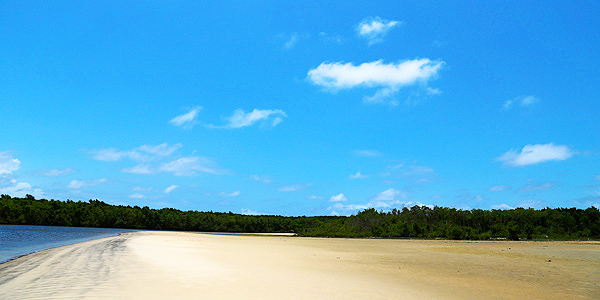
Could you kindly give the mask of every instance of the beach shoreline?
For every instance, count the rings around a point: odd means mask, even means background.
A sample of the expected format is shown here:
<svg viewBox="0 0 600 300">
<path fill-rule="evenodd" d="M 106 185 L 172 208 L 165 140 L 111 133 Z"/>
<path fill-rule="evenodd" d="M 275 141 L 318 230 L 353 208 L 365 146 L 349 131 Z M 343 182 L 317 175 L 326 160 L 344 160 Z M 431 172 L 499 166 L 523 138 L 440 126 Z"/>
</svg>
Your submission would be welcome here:
<svg viewBox="0 0 600 300">
<path fill-rule="evenodd" d="M 0 264 L 0 299 L 195 299 L 200 295 L 207 299 L 433 299 L 481 299 L 483 294 L 488 299 L 563 299 L 567 298 L 594 299 L 600 292 L 600 242 L 550 241 L 476 241 L 309 238 L 293 236 L 269 235 L 222 235 L 201 233 L 157 231 L 136 231 L 37 252 Z"/>
</svg>

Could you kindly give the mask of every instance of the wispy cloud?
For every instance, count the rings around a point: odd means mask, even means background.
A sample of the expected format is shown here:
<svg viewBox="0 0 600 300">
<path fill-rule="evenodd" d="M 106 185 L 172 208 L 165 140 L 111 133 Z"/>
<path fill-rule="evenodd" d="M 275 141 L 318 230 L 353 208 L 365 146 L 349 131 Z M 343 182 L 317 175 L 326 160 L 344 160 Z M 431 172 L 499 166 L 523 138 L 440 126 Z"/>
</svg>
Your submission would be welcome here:
<svg viewBox="0 0 600 300">
<path fill-rule="evenodd" d="M 396 63 L 385 63 L 381 60 L 354 65 L 353 63 L 333 62 L 334 63 L 324 62 L 314 69 L 309 70 L 307 78 L 311 83 L 325 88 L 334 92 L 345 89 L 362 88 L 376 88 L 378 89 L 374 95 L 365 97 L 364 102 L 371 103 L 398 104 L 394 101 L 387 101 L 392 97 L 403 87 L 413 85 L 420 82 L 424 88 L 428 80 L 435 78 L 444 63 L 443 61 L 435 61 L 425 58 L 419 59 L 400 61 Z"/>
<path fill-rule="evenodd" d="M 550 183 L 538 184 L 533 184 L 525 185 L 519 188 L 517 192 L 524 193 L 529 193 L 538 191 L 542 191 L 549 190 L 559 184 L 555 182 Z"/>
<path fill-rule="evenodd" d="M 192 109 L 188 112 L 184 114 L 177 116 L 169 121 L 172 125 L 180 127 L 185 129 L 189 129 L 191 128 L 198 123 L 197 118 L 198 112 L 203 108 L 198 106 Z"/>
<path fill-rule="evenodd" d="M 329 200 L 331 202 L 346 202 L 348 200 L 343 193 L 339 193 L 341 194 L 331 196 Z"/>
<path fill-rule="evenodd" d="M 272 182 L 272 180 L 264 176 L 259 176 L 255 174 L 250 176 L 250 179 L 261 182 L 268 184 Z"/>
<path fill-rule="evenodd" d="M 506 100 L 504 104 L 503 105 L 503 109 L 505 110 L 509 110 L 516 105 L 520 106 L 521 107 L 525 107 L 532 106 L 540 102 L 540 99 L 534 96 L 529 95 L 531 96 L 520 96 L 512 99 Z"/>
<path fill-rule="evenodd" d="M 170 185 L 170 186 L 164 189 L 163 192 L 163 193 L 168 194 L 170 193 L 179 187 L 180 186 L 174 185 Z"/>
<path fill-rule="evenodd" d="M 6 174 L 10 174 L 20 168 L 20 164 L 21 162 L 17 159 L 12 157 L 11 153 L 7 151 L 3 151 L 5 152 L 0 152 L 0 175 Z"/>
<path fill-rule="evenodd" d="M 188 156 L 190 157 L 185 157 L 165 163 L 160 166 L 158 170 L 162 172 L 166 172 L 171 173 L 176 176 L 193 176 L 199 173 L 207 173 L 221 175 L 227 172 L 217 167 L 211 159 L 204 157 L 192 156 Z"/>
<path fill-rule="evenodd" d="M 521 151 L 510 150 L 497 158 L 495 159 L 503 162 L 504 166 L 512 166 L 519 167 L 555 160 L 561 161 L 569 158 L 575 154 L 574 152 L 564 145 L 555 145 L 552 143 L 547 144 L 525 145 Z"/>
<path fill-rule="evenodd" d="M 300 184 L 288 185 L 280 187 L 278 190 L 282 192 L 291 192 L 305 189 L 311 185 L 313 184 L 311 183 L 307 183 L 309 184 Z"/>
<path fill-rule="evenodd" d="M 489 188 L 488 191 L 496 192 L 499 191 L 506 191 L 510 189 L 508 186 L 504 185 L 497 185 Z"/>
<path fill-rule="evenodd" d="M 137 148 L 130 150 L 121 150 L 114 148 L 103 149 L 92 151 L 94 154 L 93 158 L 102 161 L 118 161 L 124 158 L 128 158 L 137 161 L 147 161 L 162 157 L 169 156 L 182 147 L 182 145 L 178 143 L 170 146 L 168 143 L 163 143 L 158 145 L 143 145 Z"/>
<path fill-rule="evenodd" d="M 367 39 L 369 46 L 383 41 L 388 32 L 393 28 L 402 24 L 402 22 L 398 21 L 390 20 L 386 20 L 379 17 L 369 17 L 360 22 L 356 27 L 357 34 L 361 37 Z"/>
<path fill-rule="evenodd" d="M 425 183 L 432 182 L 435 178 L 436 174 L 434 169 L 430 167 L 421 165 L 406 165 L 402 163 L 386 167 L 388 169 L 385 173 L 381 174 L 383 177 L 387 177 L 407 179 L 414 181 L 416 183 Z"/>
<path fill-rule="evenodd" d="M 145 164 L 139 164 L 130 168 L 125 168 L 121 170 L 121 171 L 125 173 L 140 174 L 152 174 L 153 172 L 152 168 L 149 165 Z"/>
<path fill-rule="evenodd" d="M 349 176 L 349 179 L 364 179 L 369 177 L 368 175 L 364 175 L 359 171 L 354 174 L 350 174 Z"/>
<path fill-rule="evenodd" d="M 283 118 L 287 117 L 286 113 L 281 110 L 265 110 L 255 109 L 250 112 L 245 113 L 242 109 L 238 109 L 234 111 L 232 116 L 225 118 L 229 122 L 226 124 L 221 126 L 211 125 L 207 125 L 208 128 L 213 128 L 235 129 L 254 125 L 259 121 L 272 127 L 274 127 L 283 121 Z"/>
<path fill-rule="evenodd" d="M 102 179 L 82 180 L 72 180 L 67 186 L 68 188 L 73 189 L 79 189 L 85 187 L 89 187 L 101 184 L 107 182 L 107 178 L 100 178 Z"/>
<path fill-rule="evenodd" d="M 139 193 L 136 193 L 129 195 L 129 198 L 136 199 L 142 199 L 146 198 L 144 194 Z"/>
<path fill-rule="evenodd" d="M 228 193 L 222 192 L 218 194 L 222 197 L 236 197 L 240 195 L 242 193 L 239 191 L 233 191 L 235 192 Z"/>
<path fill-rule="evenodd" d="M 353 153 L 358 156 L 367 157 L 375 157 L 383 155 L 381 153 L 381 152 L 374 150 L 354 150 Z"/>
<path fill-rule="evenodd" d="M 43 170 L 39 172 L 39 175 L 47 177 L 57 177 L 73 173 L 76 171 L 70 168 L 65 168 L 67 169 L 53 169 Z"/>
<path fill-rule="evenodd" d="M 339 35 L 332 35 L 328 33 L 324 32 L 319 32 L 319 36 L 322 41 L 332 43 L 338 44 L 342 44 L 344 43 L 344 39 Z"/>
</svg>

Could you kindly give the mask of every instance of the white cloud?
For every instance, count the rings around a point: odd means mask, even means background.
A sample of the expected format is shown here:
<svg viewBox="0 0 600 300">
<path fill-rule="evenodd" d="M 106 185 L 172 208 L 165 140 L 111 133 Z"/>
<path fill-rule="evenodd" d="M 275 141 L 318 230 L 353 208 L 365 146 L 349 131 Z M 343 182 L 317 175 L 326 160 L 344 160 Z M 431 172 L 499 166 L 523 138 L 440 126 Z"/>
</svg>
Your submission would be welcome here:
<svg viewBox="0 0 600 300">
<path fill-rule="evenodd" d="M 130 195 L 129 194 L 129 198 L 136 199 L 141 199 L 146 198 L 145 195 L 144 195 L 140 193 L 135 193 Z"/>
<path fill-rule="evenodd" d="M 364 175 L 359 171 L 354 174 L 350 174 L 349 176 L 349 179 L 363 179 L 368 178 L 368 175 Z"/>
<path fill-rule="evenodd" d="M 79 189 L 84 187 L 88 187 L 98 185 L 107 181 L 107 179 L 105 178 L 100 178 L 102 179 L 86 180 L 72 180 L 67 186 L 68 188 L 75 189 Z"/>
<path fill-rule="evenodd" d="M 257 211 L 249 209 L 242 208 L 241 210 L 241 214 L 246 215 L 267 215 L 267 213 Z"/>
<path fill-rule="evenodd" d="M 344 43 L 344 40 L 341 36 L 337 35 L 332 35 L 325 32 L 319 32 L 319 37 L 320 37 L 322 41 L 327 42 L 338 44 L 340 44 Z"/>
<path fill-rule="evenodd" d="M 332 202 L 346 202 L 348 200 L 343 193 L 339 193 L 341 194 L 335 195 L 330 197 L 329 201 Z"/>
<path fill-rule="evenodd" d="M 293 33 L 289 38 L 284 44 L 284 48 L 289 49 L 293 48 L 296 43 L 298 42 L 299 38 L 297 33 Z"/>
<path fill-rule="evenodd" d="M 38 188 L 33 188 L 29 183 L 23 182 L 19 182 L 15 179 L 11 179 L 6 182 L 0 182 L 0 194 L 6 194 L 15 197 L 24 197 L 28 194 L 32 195 L 36 197 L 43 197 L 44 193 Z"/>
<path fill-rule="evenodd" d="M 509 187 L 505 185 L 495 185 L 497 186 L 493 186 L 488 189 L 490 191 L 496 192 L 497 191 L 504 191 L 509 190 Z"/>
<path fill-rule="evenodd" d="M 122 169 L 122 172 L 126 173 L 139 174 L 152 174 L 153 172 L 150 166 L 146 164 L 140 164 L 130 168 L 126 168 Z"/>
<path fill-rule="evenodd" d="M 534 105 L 540 102 L 540 99 L 534 96 L 520 96 L 512 99 L 506 100 L 503 106 L 503 110 L 508 110 L 512 108 L 514 105 L 518 105 L 521 107 L 525 107 Z"/>
<path fill-rule="evenodd" d="M 220 196 L 225 197 L 236 197 L 240 195 L 242 193 L 239 191 L 233 191 L 235 192 L 227 193 L 223 192 L 219 193 Z"/>
<path fill-rule="evenodd" d="M 14 171 L 18 170 L 20 167 L 20 160 L 16 159 L 11 156 L 10 152 L 6 151 L 2 152 L 0 152 L 0 175 L 6 174 L 10 174 Z"/>
<path fill-rule="evenodd" d="M 199 122 L 197 122 L 197 118 L 198 112 L 203 108 L 201 107 L 195 107 L 188 112 L 184 114 L 177 116 L 169 121 L 169 123 L 173 124 L 173 125 L 181 127 L 185 129 L 189 129 L 193 127 L 193 126 Z"/>
<path fill-rule="evenodd" d="M 523 166 L 530 165 L 553 160 L 565 160 L 576 154 L 566 146 L 562 145 L 555 145 L 552 143 L 547 144 L 543 144 L 527 145 L 519 152 L 511 150 L 498 157 L 496 160 L 503 161 L 504 166 Z"/>
<path fill-rule="evenodd" d="M 170 146 L 168 143 L 163 143 L 155 146 L 149 145 L 145 145 L 129 150 L 119 150 L 115 148 L 110 148 L 93 151 L 95 154 L 92 158 L 102 161 L 117 161 L 123 158 L 128 158 L 137 161 L 147 161 L 162 157 L 169 156 L 182 147 L 183 146 L 179 143 Z"/>
<path fill-rule="evenodd" d="M 505 210 L 510 210 L 515 208 L 513 207 L 512 207 L 504 203 L 497 205 L 492 205 L 491 207 L 492 209 Z"/>
<path fill-rule="evenodd" d="M 306 186 L 304 185 L 297 184 L 293 185 L 289 185 L 280 187 L 278 190 L 282 192 L 289 192 L 301 190 L 305 188 Z"/>
<path fill-rule="evenodd" d="M 357 34 L 361 37 L 368 39 L 368 44 L 371 45 L 381 42 L 388 32 L 391 29 L 402 24 L 402 22 L 398 21 L 381 19 L 380 17 L 376 17 L 372 18 L 367 18 L 358 24 L 356 28 Z"/>
<path fill-rule="evenodd" d="M 165 188 L 163 192 L 166 194 L 168 194 L 172 192 L 174 190 L 178 188 L 178 186 L 176 185 L 170 185 L 169 187 Z"/>
<path fill-rule="evenodd" d="M 58 177 L 64 175 L 70 174 L 76 171 L 70 168 L 65 168 L 67 169 L 54 169 L 44 170 L 39 173 L 41 176 L 52 177 Z"/>
<path fill-rule="evenodd" d="M 226 172 L 215 167 L 213 161 L 205 157 L 189 156 L 191 157 L 184 157 L 170 162 L 164 163 L 159 167 L 159 171 L 172 173 L 177 176 L 191 176 L 196 175 L 200 172 L 220 175 Z"/>
<path fill-rule="evenodd" d="M 516 207 L 529 208 L 540 209 L 546 207 L 545 203 L 542 201 L 534 199 L 528 199 L 516 204 Z"/>
<path fill-rule="evenodd" d="M 353 150 L 354 154 L 358 156 L 369 157 L 374 157 L 381 156 L 381 152 L 373 150 Z"/>
<path fill-rule="evenodd" d="M 272 182 L 272 180 L 266 177 L 262 176 L 255 175 L 251 175 L 250 178 L 253 180 L 261 182 L 268 184 Z"/>
<path fill-rule="evenodd" d="M 426 205 L 420 202 L 409 201 L 408 195 L 404 192 L 396 189 L 391 188 L 377 194 L 369 199 L 369 202 L 365 204 L 347 204 L 345 205 L 339 202 L 328 208 L 329 210 L 334 211 L 338 214 L 344 213 L 345 214 L 350 214 L 360 210 L 369 208 L 382 209 L 386 210 L 395 207 L 401 207 L 418 205 L 421 206 L 427 206 L 433 208 L 433 205 Z M 339 195 L 333 197 L 339 197 Z"/>
<path fill-rule="evenodd" d="M 316 68 L 309 70 L 307 77 L 308 80 L 315 85 L 321 86 L 334 92 L 340 90 L 360 87 L 365 88 L 376 88 L 378 89 L 373 96 L 368 96 L 364 98 L 365 102 L 372 103 L 386 103 L 386 99 L 390 98 L 396 94 L 402 87 L 412 85 L 419 82 L 425 85 L 427 81 L 436 77 L 444 62 L 442 61 L 435 61 L 426 58 L 401 61 L 397 63 L 385 63 L 381 60 L 354 65 L 353 63 L 336 62 L 332 63 L 323 62 Z M 393 104 L 396 102 L 392 101 L 387 104 Z"/>
<path fill-rule="evenodd" d="M 226 118 L 228 124 L 221 126 L 209 125 L 206 127 L 215 128 L 220 128 L 233 129 L 245 127 L 253 125 L 259 121 L 263 122 L 263 124 L 269 124 L 272 128 L 282 122 L 284 117 L 287 117 L 286 113 L 281 110 L 264 110 L 254 109 L 253 111 L 246 113 L 242 109 L 238 109 L 234 111 L 232 116 Z M 267 121 L 271 118 L 270 125 Z"/>
<path fill-rule="evenodd" d="M 526 185 L 519 188 L 518 192 L 523 193 L 527 193 L 531 192 L 548 190 L 552 188 L 558 184 L 559 183 L 554 182 L 553 183 L 535 184 Z"/>
</svg>

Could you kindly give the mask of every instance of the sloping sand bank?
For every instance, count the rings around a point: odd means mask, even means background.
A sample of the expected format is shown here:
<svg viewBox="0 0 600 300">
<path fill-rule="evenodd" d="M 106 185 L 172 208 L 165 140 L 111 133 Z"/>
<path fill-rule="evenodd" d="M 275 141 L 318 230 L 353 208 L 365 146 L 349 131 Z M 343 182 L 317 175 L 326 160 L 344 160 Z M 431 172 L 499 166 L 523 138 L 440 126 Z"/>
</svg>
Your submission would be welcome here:
<svg viewBox="0 0 600 300">
<path fill-rule="evenodd" d="M 269 236 L 252 236 L 218 235 L 176 232 L 135 232 L 39 252 L 0 265 L 0 299 L 596 299 L 600 298 L 600 242 L 474 242 L 356 239 L 329 239 Z"/>
</svg>

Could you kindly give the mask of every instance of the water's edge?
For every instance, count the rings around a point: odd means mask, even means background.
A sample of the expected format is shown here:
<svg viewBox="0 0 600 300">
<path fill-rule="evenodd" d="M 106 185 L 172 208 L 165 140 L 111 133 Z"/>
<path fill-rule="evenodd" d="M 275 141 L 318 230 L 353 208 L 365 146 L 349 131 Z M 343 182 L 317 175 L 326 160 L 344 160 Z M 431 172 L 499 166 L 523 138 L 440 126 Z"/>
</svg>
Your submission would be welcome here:
<svg viewBox="0 0 600 300">
<path fill-rule="evenodd" d="M 0 265 L 21 257 L 38 252 L 61 247 L 99 239 L 117 236 L 123 233 L 137 231 L 128 229 L 98 228 L 72 227 L 50 226 L 5 225 L 0 224 L 0 230 L 4 230 L 1 234 L 6 234 L 7 228 L 11 229 L 13 235 L 17 234 L 23 236 L 18 232 L 29 233 L 33 231 L 45 240 L 41 242 L 36 241 L 35 237 L 27 236 L 21 241 L 13 237 L 7 242 L 7 236 L 0 236 L 0 238 L 4 238 L 3 243 L 0 243 Z M 74 234 L 74 238 L 66 238 L 62 236 L 55 240 L 47 240 L 49 234 L 55 233 L 68 234 L 70 230 Z M 85 231 L 89 231 L 86 236 L 80 236 L 83 230 L 85 235 Z M 102 231 L 107 231 L 104 233 L 99 233 Z"/>
</svg>

